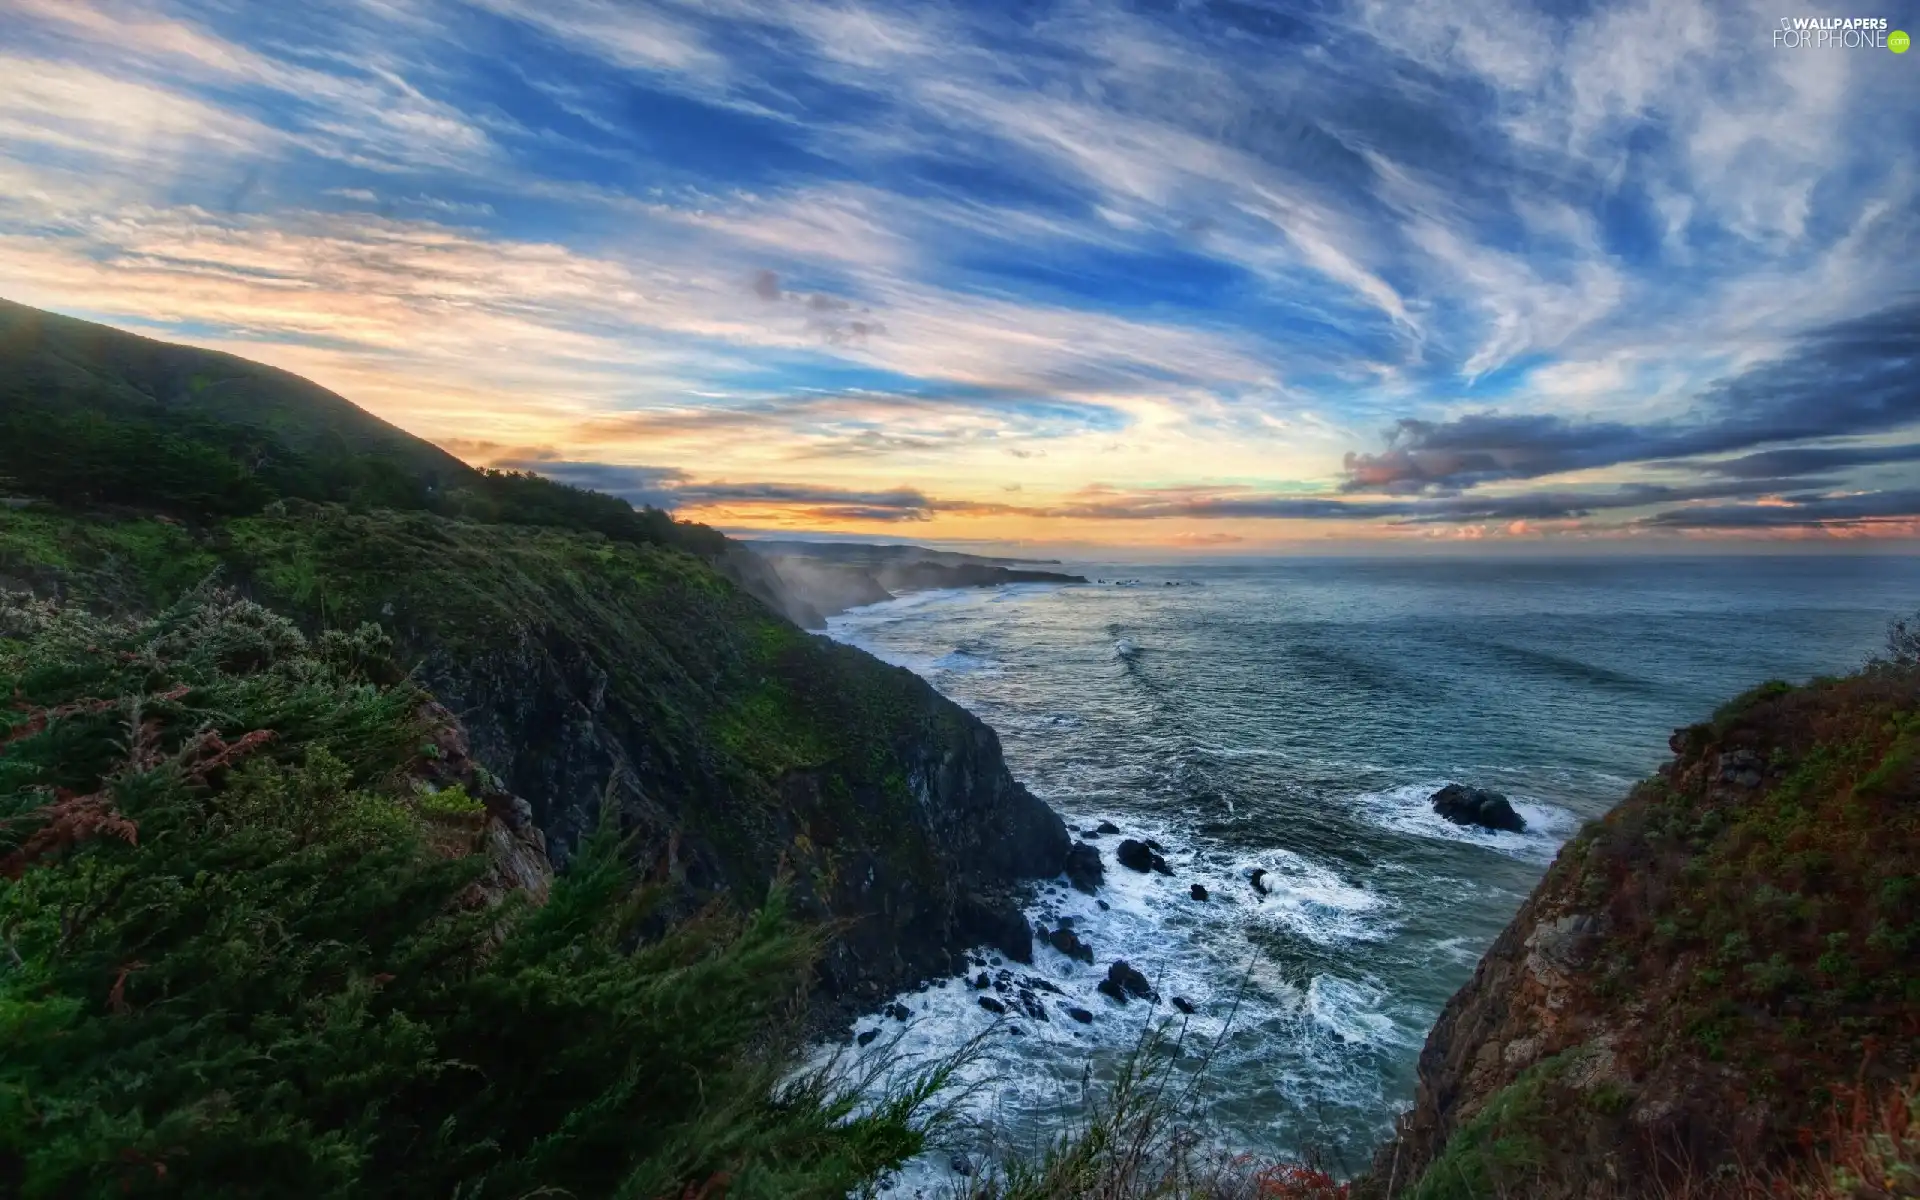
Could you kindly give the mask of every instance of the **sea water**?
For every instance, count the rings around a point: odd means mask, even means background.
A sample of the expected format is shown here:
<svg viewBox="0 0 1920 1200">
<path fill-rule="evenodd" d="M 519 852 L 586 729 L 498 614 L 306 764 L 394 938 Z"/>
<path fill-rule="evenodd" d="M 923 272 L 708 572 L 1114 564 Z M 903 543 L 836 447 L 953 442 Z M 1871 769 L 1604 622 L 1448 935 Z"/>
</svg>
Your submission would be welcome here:
<svg viewBox="0 0 1920 1200">
<path fill-rule="evenodd" d="M 936 1057 L 987 1035 L 966 1079 L 988 1080 L 973 1113 L 1001 1147 L 1035 1145 L 1058 1132 L 1085 1104 L 1084 1081 L 1105 1075 L 1178 995 L 1196 1004 L 1187 1043 L 1213 1050 L 1195 1102 L 1209 1137 L 1223 1147 L 1282 1158 L 1310 1151 L 1337 1168 L 1358 1169 L 1412 1098 L 1417 1054 L 1431 1024 L 1570 835 L 1613 805 L 1664 758 L 1672 728 L 1703 719 L 1735 693 L 1773 677 L 1796 681 L 1852 669 L 1880 644 L 1888 619 L 1920 606 L 1920 559 L 1785 555 L 1769 558 L 1524 560 L 1288 560 L 1166 567 L 1077 562 L 1066 568 L 1106 583 L 916 593 L 833 618 L 829 635 L 915 671 L 998 730 L 1011 771 L 1079 831 L 1110 821 L 1123 832 L 1099 838 L 1108 880 L 1096 898 L 1053 882 L 1028 912 L 1037 923 L 1069 916 L 1097 956 L 1090 967 L 1037 944 L 1033 966 L 1003 965 L 1052 982 L 1047 1021 L 993 1017 L 964 979 L 899 996 L 909 1018 L 864 1017 L 849 1036 L 880 1028 L 897 1055 Z M 1505 792 L 1528 826 L 1518 834 L 1457 827 L 1431 812 L 1428 796 L 1449 781 Z M 1094 990 L 1112 961 L 1123 958 L 1151 978 L 1163 1003 L 1118 1005 Z M 893 1184 L 895 1195 L 940 1194 L 952 1180 L 946 1147 L 919 1160 Z M 1172 877 L 1131 872 L 1112 856 L 1122 835 L 1163 844 Z M 1069 1004 L 1094 1012 L 1090 1026 L 1067 1018 Z"/>
</svg>

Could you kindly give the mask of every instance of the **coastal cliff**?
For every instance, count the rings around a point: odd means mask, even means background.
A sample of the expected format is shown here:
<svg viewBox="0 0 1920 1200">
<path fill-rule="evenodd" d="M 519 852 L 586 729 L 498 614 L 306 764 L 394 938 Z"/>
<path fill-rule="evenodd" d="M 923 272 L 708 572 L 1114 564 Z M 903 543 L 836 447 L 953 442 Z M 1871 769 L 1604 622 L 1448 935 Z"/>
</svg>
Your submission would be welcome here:
<svg viewBox="0 0 1920 1200">
<path fill-rule="evenodd" d="M 1920 670 L 1889 661 L 1847 679 L 1763 686 L 1672 737 L 1673 758 L 1611 813 L 1574 838 L 1435 1024 L 1420 1058 L 1417 1098 L 1355 1194 L 1403 1197 L 1755 1196 L 1796 1181 L 1816 1196 L 1920 1195 L 1920 1179 L 1881 1165 L 1885 1179 L 1837 1174 L 1862 1151 L 1858 1123 L 1890 1111 L 1901 1129 L 1920 1052 Z"/>
<path fill-rule="evenodd" d="M 794 620 L 819 620 L 762 559 L 711 530 L 530 476 L 477 471 L 306 381 L 254 363 L 0 303 L 0 495 L 0 583 L 107 612 L 153 613 L 211 576 L 312 631 L 379 625 L 402 666 L 463 724 L 474 761 L 523 803 L 555 866 L 564 870 L 610 806 L 640 873 L 664 886 L 657 924 L 693 915 L 716 897 L 752 909 L 783 879 L 794 915 L 834 923 L 816 978 L 828 1012 L 955 968 L 957 951 L 998 937 L 1016 923 L 1022 881 L 1059 872 L 1069 843 L 1060 818 L 1010 776 L 993 732 L 910 673 L 801 631 Z"/>
</svg>

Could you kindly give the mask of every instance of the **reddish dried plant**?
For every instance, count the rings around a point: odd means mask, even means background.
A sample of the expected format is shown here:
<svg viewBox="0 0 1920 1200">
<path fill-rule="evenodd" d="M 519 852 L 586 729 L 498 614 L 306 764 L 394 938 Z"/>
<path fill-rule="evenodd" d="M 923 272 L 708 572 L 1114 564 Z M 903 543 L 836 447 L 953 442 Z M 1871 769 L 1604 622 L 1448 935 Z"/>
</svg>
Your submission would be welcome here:
<svg viewBox="0 0 1920 1200">
<path fill-rule="evenodd" d="M 57 789 L 54 800 L 22 817 L 0 823 L 0 828 L 6 828 L 24 819 L 44 822 L 20 846 L 0 860 L 0 877 L 17 881 L 27 868 L 42 859 L 70 848 L 88 839 L 101 836 L 117 837 L 131 845 L 137 845 L 138 830 L 135 823 L 118 812 L 103 791 L 80 796 L 66 789 Z"/>
<path fill-rule="evenodd" d="M 1261 1168 L 1253 1175 L 1254 1195 L 1260 1200 L 1344 1200 L 1349 1194 L 1349 1187 L 1325 1172 L 1298 1163 L 1274 1163 Z"/>
</svg>

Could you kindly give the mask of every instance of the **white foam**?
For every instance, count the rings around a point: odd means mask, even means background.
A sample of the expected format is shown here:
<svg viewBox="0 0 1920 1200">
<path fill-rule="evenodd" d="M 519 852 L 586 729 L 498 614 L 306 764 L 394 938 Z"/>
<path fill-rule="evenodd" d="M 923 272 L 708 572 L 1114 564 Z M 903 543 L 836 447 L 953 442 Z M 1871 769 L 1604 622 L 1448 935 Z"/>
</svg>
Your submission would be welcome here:
<svg viewBox="0 0 1920 1200">
<path fill-rule="evenodd" d="M 1448 781 L 1442 780 L 1409 784 L 1355 796 L 1350 803 L 1364 817 L 1382 827 L 1417 836 L 1478 845 L 1515 858 L 1540 863 L 1550 862 L 1566 840 L 1579 828 L 1580 818 L 1570 811 L 1534 797 L 1509 796 L 1513 807 L 1526 823 L 1526 832 L 1516 833 L 1455 824 L 1432 810 L 1431 795 Z"/>
</svg>

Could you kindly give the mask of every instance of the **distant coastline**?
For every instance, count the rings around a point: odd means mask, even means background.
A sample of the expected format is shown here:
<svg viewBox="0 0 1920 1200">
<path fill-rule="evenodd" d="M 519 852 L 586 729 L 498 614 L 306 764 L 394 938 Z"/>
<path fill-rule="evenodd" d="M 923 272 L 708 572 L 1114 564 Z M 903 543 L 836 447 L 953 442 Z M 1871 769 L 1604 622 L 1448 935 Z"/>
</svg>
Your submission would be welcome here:
<svg viewBox="0 0 1920 1200">
<path fill-rule="evenodd" d="M 854 608 L 890 600 L 902 593 L 944 588 L 990 587 L 1019 583 L 1087 583 L 1085 576 L 1033 568 L 1032 564 L 1058 565 L 1058 560 L 1028 560 L 988 557 L 907 545 L 771 540 L 746 543 L 777 577 L 786 615 L 804 628 L 823 629 L 827 618 Z"/>
</svg>

